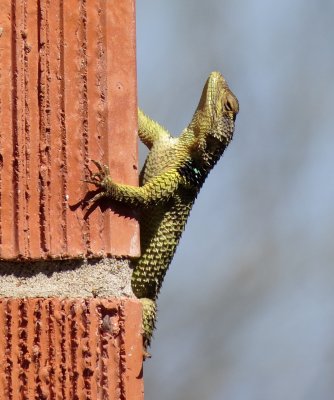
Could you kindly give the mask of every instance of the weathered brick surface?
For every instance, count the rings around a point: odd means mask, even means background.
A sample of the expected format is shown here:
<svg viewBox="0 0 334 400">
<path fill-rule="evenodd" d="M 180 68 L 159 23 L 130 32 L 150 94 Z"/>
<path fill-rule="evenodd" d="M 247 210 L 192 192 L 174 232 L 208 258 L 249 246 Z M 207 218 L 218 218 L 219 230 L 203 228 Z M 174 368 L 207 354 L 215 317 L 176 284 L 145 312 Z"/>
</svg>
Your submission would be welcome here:
<svg viewBox="0 0 334 400">
<path fill-rule="evenodd" d="M 74 257 L 116 255 L 136 256 L 139 252 L 138 223 L 128 210 L 95 208 L 90 214 L 79 205 L 89 187 L 82 181 L 86 176 L 90 158 L 109 163 L 114 180 L 137 185 L 136 104 L 135 21 L 134 0 L 119 1 L 55 0 L 0 0 L 0 259 L 36 259 L 54 257 Z"/>
<path fill-rule="evenodd" d="M 111 299 L 47 299 L 41 298 L 19 299 L 11 299 L 1 298 L 0 303 L 0 398 L 11 400 L 59 399 L 64 400 L 143 400 L 142 363 L 142 345 L 140 332 L 141 316 L 141 308 L 138 301 L 126 299 L 117 300 Z"/>
</svg>

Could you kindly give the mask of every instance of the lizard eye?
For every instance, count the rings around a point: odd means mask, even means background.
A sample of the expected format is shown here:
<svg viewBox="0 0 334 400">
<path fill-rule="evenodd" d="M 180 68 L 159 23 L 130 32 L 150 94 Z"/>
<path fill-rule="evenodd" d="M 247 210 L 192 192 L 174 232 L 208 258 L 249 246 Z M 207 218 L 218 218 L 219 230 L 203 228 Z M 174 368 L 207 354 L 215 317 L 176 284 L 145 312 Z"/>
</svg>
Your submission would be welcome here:
<svg viewBox="0 0 334 400">
<path fill-rule="evenodd" d="M 226 111 L 230 111 L 236 113 L 238 113 L 239 109 L 238 103 L 237 101 L 232 94 L 228 93 L 227 93 L 225 101 L 225 107 Z"/>
<path fill-rule="evenodd" d="M 229 99 L 227 99 L 225 104 L 225 108 L 227 111 L 231 111 L 233 110 L 232 105 Z"/>
</svg>

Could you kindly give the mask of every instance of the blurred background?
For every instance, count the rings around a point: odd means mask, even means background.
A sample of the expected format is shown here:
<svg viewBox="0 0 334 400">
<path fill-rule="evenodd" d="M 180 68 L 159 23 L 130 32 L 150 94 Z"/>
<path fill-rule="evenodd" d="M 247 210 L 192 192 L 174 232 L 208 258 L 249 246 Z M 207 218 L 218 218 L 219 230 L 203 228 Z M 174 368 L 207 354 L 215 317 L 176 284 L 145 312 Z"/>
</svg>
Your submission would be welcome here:
<svg viewBox="0 0 334 400">
<path fill-rule="evenodd" d="M 303 399 L 332 400 L 334 391 L 334 222 L 333 205 L 334 199 L 333 136 L 334 116 L 334 1 L 272 0 L 137 0 L 137 36 L 139 103 L 146 113 L 177 135 L 190 121 L 208 74 L 215 69 L 222 72 L 241 103 L 234 140 L 207 180 L 195 205 L 159 297 L 159 318 L 151 350 L 153 358 L 145 363 L 146 400 L 254 400 Z M 141 147 L 141 160 L 146 157 Z"/>
</svg>

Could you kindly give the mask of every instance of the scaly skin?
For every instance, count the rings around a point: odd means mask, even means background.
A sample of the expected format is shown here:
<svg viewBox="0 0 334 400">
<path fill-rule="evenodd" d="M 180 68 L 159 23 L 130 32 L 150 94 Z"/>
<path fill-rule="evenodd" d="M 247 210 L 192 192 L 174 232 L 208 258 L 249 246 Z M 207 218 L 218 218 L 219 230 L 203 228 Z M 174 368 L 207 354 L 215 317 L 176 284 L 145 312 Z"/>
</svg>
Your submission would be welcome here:
<svg viewBox="0 0 334 400">
<path fill-rule="evenodd" d="M 140 186 L 136 187 L 113 182 L 109 174 L 109 168 L 95 161 L 99 172 L 92 174 L 88 181 L 102 189 L 91 201 L 95 201 L 102 197 L 108 197 L 133 207 L 141 207 L 141 244 L 142 256 L 136 261 L 132 281 L 133 292 L 143 303 L 143 338 L 145 349 L 149 346 L 156 321 L 156 301 L 165 275 L 173 257 L 193 204 L 207 176 L 221 156 L 232 138 L 234 130 L 234 122 L 239 109 L 238 101 L 231 91 L 222 75 L 214 71 L 209 77 L 203 90 L 200 101 L 191 122 L 178 138 L 174 138 L 162 127 L 139 110 L 139 137 L 150 150 L 140 176 Z"/>
</svg>

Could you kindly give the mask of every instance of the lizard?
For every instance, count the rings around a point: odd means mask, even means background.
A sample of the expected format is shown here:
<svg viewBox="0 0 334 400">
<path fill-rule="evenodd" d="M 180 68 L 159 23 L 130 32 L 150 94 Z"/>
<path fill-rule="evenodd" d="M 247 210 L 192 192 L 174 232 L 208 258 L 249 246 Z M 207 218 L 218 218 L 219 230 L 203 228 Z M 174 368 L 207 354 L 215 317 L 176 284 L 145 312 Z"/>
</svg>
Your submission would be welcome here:
<svg viewBox="0 0 334 400">
<path fill-rule="evenodd" d="M 147 352 L 155 326 L 157 310 L 157 298 L 165 276 L 173 257 L 195 200 L 207 176 L 224 152 L 233 137 L 236 116 L 239 110 L 239 102 L 230 89 L 224 77 L 218 72 L 211 72 L 203 89 L 199 103 L 190 123 L 178 137 L 174 137 L 158 123 L 152 120 L 139 109 L 138 114 L 138 134 L 140 139 L 150 150 L 140 174 L 138 187 L 114 182 L 110 175 L 109 167 L 92 159 L 98 171 L 94 173 L 89 169 L 90 176 L 86 181 L 95 185 L 100 190 L 90 201 L 92 204 L 104 196 L 124 204 L 141 209 L 140 218 L 141 256 L 135 262 L 131 283 L 134 294 L 141 301 L 143 309 L 143 336 L 144 356 L 150 356 Z"/>
</svg>

